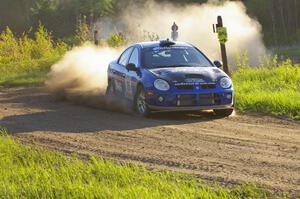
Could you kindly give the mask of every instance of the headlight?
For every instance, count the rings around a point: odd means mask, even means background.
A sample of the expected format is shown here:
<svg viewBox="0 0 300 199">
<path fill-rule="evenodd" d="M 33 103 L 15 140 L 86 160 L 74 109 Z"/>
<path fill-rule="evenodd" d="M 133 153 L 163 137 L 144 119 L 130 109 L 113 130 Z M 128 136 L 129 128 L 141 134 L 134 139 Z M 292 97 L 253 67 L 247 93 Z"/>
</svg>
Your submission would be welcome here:
<svg viewBox="0 0 300 199">
<path fill-rule="evenodd" d="M 224 77 L 222 78 L 221 78 L 219 82 L 220 82 L 220 86 L 225 89 L 227 89 L 231 87 L 232 86 L 232 82 L 228 77 Z"/>
<path fill-rule="evenodd" d="M 166 91 L 170 89 L 170 86 L 167 81 L 160 79 L 156 79 L 154 82 L 154 87 L 159 90 L 164 91 Z"/>
</svg>

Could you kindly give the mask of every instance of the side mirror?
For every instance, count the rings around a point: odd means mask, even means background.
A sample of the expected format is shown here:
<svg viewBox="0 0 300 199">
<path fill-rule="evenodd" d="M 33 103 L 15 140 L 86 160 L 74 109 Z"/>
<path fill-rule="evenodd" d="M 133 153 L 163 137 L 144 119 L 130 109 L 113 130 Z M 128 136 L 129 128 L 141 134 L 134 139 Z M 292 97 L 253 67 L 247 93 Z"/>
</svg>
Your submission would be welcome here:
<svg viewBox="0 0 300 199">
<path fill-rule="evenodd" d="M 129 71 L 137 71 L 137 68 L 135 64 L 134 63 L 130 63 L 126 65 L 126 69 Z"/>
<path fill-rule="evenodd" d="M 223 65 L 224 64 L 220 61 L 215 61 L 213 62 L 216 67 L 221 68 Z"/>
</svg>

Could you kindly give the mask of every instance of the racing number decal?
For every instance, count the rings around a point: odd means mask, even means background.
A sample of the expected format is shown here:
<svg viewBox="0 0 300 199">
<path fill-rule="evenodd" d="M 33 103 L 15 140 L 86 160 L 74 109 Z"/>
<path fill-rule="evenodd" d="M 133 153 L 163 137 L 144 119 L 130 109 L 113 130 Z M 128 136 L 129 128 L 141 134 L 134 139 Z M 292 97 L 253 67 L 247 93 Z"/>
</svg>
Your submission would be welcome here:
<svg viewBox="0 0 300 199">
<path fill-rule="evenodd" d="M 133 94 L 132 85 L 131 77 L 130 76 L 126 76 L 125 79 L 125 95 L 127 98 L 131 98 Z"/>
</svg>

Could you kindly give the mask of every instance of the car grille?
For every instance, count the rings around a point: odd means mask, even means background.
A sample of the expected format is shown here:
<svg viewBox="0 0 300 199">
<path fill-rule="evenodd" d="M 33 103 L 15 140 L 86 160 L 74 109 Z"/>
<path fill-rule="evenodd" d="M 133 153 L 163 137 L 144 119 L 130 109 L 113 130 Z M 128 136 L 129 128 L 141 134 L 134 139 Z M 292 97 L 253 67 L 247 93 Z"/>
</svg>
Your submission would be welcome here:
<svg viewBox="0 0 300 199">
<path fill-rule="evenodd" d="M 180 90 L 192 90 L 193 89 L 193 85 L 177 85 L 176 88 Z"/>
<path fill-rule="evenodd" d="M 176 96 L 177 98 L 177 106 L 200 106 L 209 105 L 207 106 L 214 105 L 220 105 L 221 103 L 220 95 L 216 93 L 202 93 L 200 94 L 180 94 Z"/>
<path fill-rule="evenodd" d="M 208 84 L 204 84 L 198 85 L 203 89 L 214 89 L 216 88 L 216 84 L 214 83 L 206 83 Z M 175 87 L 180 90 L 191 90 L 195 87 L 192 85 L 176 85 Z"/>
<path fill-rule="evenodd" d="M 215 89 L 216 88 L 216 84 L 214 83 L 210 83 L 206 84 L 201 84 L 201 88 L 204 89 Z"/>
</svg>

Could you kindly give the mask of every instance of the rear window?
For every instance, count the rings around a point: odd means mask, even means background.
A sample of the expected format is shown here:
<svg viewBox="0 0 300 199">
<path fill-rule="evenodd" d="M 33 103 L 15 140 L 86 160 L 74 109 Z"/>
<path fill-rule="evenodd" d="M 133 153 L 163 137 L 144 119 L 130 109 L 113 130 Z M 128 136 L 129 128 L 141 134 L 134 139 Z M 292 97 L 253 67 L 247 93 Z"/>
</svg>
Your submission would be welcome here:
<svg viewBox="0 0 300 199">
<path fill-rule="evenodd" d="M 185 66 L 196 67 L 211 67 L 212 65 L 210 61 L 200 52 L 196 49 L 191 47 L 178 47 L 174 46 L 176 47 L 163 47 L 147 48 L 142 51 L 142 64 L 145 68 L 149 68 L 172 67 L 181 67 Z"/>
</svg>

